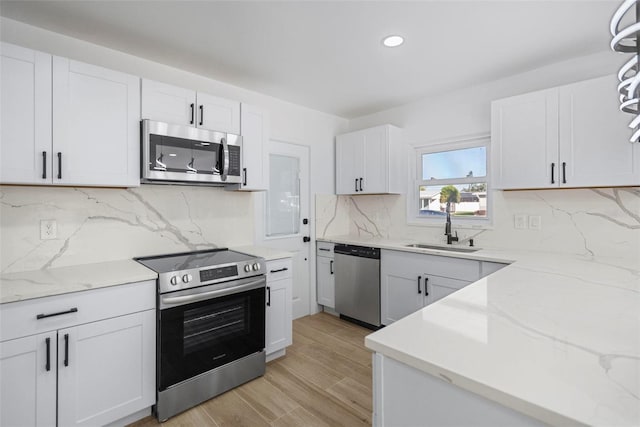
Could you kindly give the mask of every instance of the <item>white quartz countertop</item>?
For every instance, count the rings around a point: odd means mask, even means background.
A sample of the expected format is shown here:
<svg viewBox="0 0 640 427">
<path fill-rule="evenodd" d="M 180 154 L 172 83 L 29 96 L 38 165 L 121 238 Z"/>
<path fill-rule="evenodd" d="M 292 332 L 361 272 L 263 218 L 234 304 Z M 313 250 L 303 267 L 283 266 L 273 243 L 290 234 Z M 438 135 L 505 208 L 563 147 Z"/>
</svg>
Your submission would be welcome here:
<svg viewBox="0 0 640 427">
<path fill-rule="evenodd" d="M 157 279 L 157 273 L 147 268 L 132 259 L 123 260 L 28 271 L 4 274 L 0 275 L 0 304 L 50 296 L 141 281 Z M 263 258 L 267 261 L 291 257 L 293 254 L 287 251 L 259 246 L 238 246 L 231 249 Z"/>
<path fill-rule="evenodd" d="M 28 271 L 4 274 L 0 275 L 0 304 L 67 293 L 156 279 L 156 273 L 133 260 L 114 261 Z"/>
<path fill-rule="evenodd" d="M 246 246 L 233 247 L 230 249 L 249 254 L 255 256 L 263 258 L 267 261 L 286 258 L 291 258 L 294 254 L 290 252 L 279 249 L 272 248 L 261 246 L 255 246 L 250 245 Z"/>
<path fill-rule="evenodd" d="M 548 423 L 556 425 L 640 426 L 640 260 L 593 258 L 558 254 L 486 249 L 464 254 L 406 248 L 407 241 L 393 241 L 344 236 L 320 240 L 498 262 L 512 262 L 508 266 L 366 337 L 365 344 L 370 349 Z"/>
</svg>

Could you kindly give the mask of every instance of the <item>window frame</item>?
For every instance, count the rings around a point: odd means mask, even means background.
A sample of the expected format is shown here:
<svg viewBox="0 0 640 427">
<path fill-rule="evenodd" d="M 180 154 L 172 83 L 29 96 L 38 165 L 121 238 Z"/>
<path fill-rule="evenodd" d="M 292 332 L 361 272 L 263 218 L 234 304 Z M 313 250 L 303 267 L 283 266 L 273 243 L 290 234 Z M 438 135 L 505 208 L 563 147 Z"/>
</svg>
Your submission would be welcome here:
<svg viewBox="0 0 640 427">
<path fill-rule="evenodd" d="M 440 226 L 444 223 L 444 219 L 440 217 L 424 217 L 419 215 L 420 195 L 419 186 L 431 186 L 472 184 L 481 181 L 486 183 L 486 217 L 459 216 L 451 215 L 452 224 L 462 228 L 491 228 L 493 223 L 493 202 L 494 198 L 491 189 L 491 141 L 490 134 L 483 133 L 444 140 L 435 141 L 429 144 L 415 146 L 412 153 L 413 159 L 409 179 L 407 197 L 407 221 L 408 225 Z M 486 158 L 486 177 L 467 177 L 448 179 L 422 180 L 422 155 L 432 153 L 465 149 L 485 146 Z"/>
</svg>

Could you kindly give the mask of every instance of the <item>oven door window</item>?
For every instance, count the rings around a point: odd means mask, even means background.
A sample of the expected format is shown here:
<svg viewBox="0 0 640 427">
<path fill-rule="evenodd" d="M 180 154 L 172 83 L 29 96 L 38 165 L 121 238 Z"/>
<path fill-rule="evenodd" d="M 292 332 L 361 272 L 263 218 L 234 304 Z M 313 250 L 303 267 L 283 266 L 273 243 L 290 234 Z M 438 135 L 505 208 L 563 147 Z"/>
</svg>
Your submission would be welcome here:
<svg viewBox="0 0 640 427">
<path fill-rule="evenodd" d="M 195 174 L 199 174 L 220 175 L 222 166 L 220 162 L 222 148 L 222 144 L 197 141 L 187 139 L 150 134 L 149 159 L 149 170 Z"/>
<path fill-rule="evenodd" d="M 172 385 L 248 355 L 264 349 L 265 341 L 265 289 L 261 288 L 253 290 L 185 305 L 160 311 L 160 368 L 159 391 L 164 390 Z"/>
</svg>

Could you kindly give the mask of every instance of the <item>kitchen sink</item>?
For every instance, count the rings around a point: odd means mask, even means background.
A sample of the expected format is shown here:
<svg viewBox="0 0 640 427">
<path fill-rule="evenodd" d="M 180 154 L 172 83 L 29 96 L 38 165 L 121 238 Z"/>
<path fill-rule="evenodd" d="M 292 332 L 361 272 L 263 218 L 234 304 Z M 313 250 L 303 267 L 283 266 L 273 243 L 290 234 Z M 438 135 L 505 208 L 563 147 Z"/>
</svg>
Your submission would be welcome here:
<svg viewBox="0 0 640 427">
<path fill-rule="evenodd" d="M 447 251 L 456 252 L 474 252 L 480 250 L 476 248 L 449 246 L 444 246 L 425 244 L 415 243 L 417 244 L 410 244 L 405 246 L 408 247 L 424 249 L 430 249 Z"/>
</svg>

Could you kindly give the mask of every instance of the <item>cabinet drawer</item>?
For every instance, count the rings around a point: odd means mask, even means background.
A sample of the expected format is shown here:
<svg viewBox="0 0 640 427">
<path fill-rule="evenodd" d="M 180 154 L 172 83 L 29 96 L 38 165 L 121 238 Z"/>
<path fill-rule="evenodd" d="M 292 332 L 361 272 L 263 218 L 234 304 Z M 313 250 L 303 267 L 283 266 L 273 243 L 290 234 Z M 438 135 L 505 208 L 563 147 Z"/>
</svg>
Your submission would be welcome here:
<svg viewBox="0 0 640 427">
<path fill-rule="evenodd" d="M 103 288 L 3 304 L 0 311 L 0 341 L 7 340 L 74 326 L 109 318 L 155 308 L 156 281 L 145 281 L 136 283 Z M 49 315 L 58 313 L 67 313 L 38 319 L 38 315 Z"/>
<path fill-rule="evenodd" d="M 317 242 L 317 256 L 320 256 L 333 258 L 334 256 L 334 243 L 326 242 Z"/>
<path fill-rule="evenodd" d="M 267 261 L 267 281 L 270 282 L 276 280 L 292 277 L 292 261 L 289 257 L 285 259 L 282 259 Z"/>
</svg>

